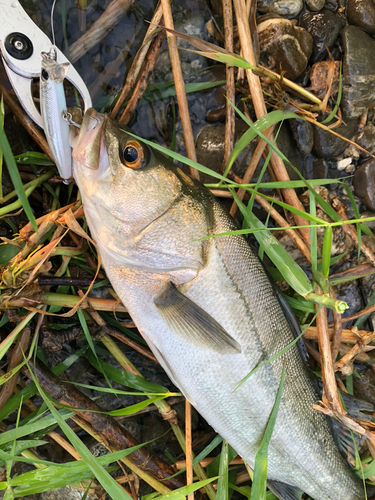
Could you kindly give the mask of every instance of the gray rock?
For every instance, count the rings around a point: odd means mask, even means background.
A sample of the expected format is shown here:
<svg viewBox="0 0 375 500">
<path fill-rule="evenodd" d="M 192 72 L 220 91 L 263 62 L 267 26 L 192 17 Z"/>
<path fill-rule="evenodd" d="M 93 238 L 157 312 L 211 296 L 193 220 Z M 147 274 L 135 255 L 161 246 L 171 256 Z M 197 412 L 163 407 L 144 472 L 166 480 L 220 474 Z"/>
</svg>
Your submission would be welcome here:
<svg viewBox="0 0 375 500">
<path fill-rule="evenodd" d="M 308 32 L 304 29 L 296 26 L 290 21 L 286 19 L 277 18 L 266 20 L 258 25 L 258 36 L 260 48 L 260 63 L 264 66 L 279 73 L 283 72 L 288 79 L 294 80 L 300 76 L 306 68 L 312 51 L 312 38 Z"/>
<path fill-rule="evenodd" d="M 346 26 L 341 33 L 344 52 L 343 63 L 343 87 L 342 108 L 345 116 L 349 118 L 356 118 L 360 116 L 375 99 L 375 40 L 361 29 L 355 26 Z"/>
<path fill-rule="evenodd" d="M 375 5 L 373 0 L 348 0 L 346 12 L 348 21 L 349 24 L 362 28 L 366 32 L 371 35 L 375 35 Z"/>
<path fill-rule="evenodd" d="M 344 17 L 324 8 L 322 11 L 317 13 L 313 12 L 304 12 L 300 18 L 300 26 L 310 33 L 313 39 L 313 48 L 311 60 L 314 62 L 324 60 L 327 55 L 326 47 L 331 50 L 337 39 L 341 30 L 346 24 Z"/>
<path fill-rule="evenodd" d="M 355 195 L 359 197 L 364 204 L 371 210 L 375 210 L 375 159 L 371 158 L 371 159 L 362 164 L 354 173 L 353 182 L 354 191 Z"/>
<path fill-rule="evenodd" d="M 319 11 L 323 9 L 325 5 L 325 0 L 306 0 L 306 5 L 309 10 L 315 12 Z"/>
<path fill-rule="evenodd" d="M 303 5 L 303 0 L 258 0 L 257 7 L 260 13 L 268 13 L 279 14 L 279 15 L 292 18 L 297 16 L 301 10 Z"/>
<path fill-rule="evenodd" d="M 344 151 L 347 146 L 346 142 L 329 132 L 315 125 L 313 126 L 314 132 L 314 137 L 313 154 L 320 158 L 329 158 L 338 156 Z M 336 132 L 351 140 L 356 131 L 357 120 L 347 120 L 346 124 L 342 124 L 333 130 Z"/>
<path fill-rule="evenodd" d="M 368 123 L 363 130 L 359 131 L 354 137 L 354 142 L 365 149 L 368 153 L 373 154 L 375 153 L 375 127 L 372 123 Z M 367 157 L 370 155 L 363 153 L 365 152 L 360 151 L 360 157 Z"/>
<path fill-rule="evenodd" d="M 313 145 L 313 125 L 305 120 L 294 119 L 288 121 L 292 132 L 293 137 L 300 152 L 304 156 L 308 156 L 311 152 Z"/>
</svg>

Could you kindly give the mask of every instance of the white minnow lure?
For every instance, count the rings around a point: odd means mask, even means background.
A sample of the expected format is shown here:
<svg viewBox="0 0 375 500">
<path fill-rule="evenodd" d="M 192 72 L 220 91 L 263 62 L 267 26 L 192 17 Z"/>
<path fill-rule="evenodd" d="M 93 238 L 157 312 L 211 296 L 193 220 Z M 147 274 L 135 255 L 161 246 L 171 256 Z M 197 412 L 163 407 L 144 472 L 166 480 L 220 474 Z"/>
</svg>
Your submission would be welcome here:
<svg viewBox="0 0 375 500">
<path fill-rule="evenodd" d="M 44 125 L 44 129 L 47 140 L 60 175 L 66 181 L 72 177 L 72 165 L 71 148 L 69 142 L 69 124 L 67 119 L 68 113 L 63 84 L 63 81 L 69 69 L 70 63 L 57 63 L 56 58 L 56 49 L 52 48 L 49 53 L 41 53 L 40 101 L 41 113 Z"/>
</svg>

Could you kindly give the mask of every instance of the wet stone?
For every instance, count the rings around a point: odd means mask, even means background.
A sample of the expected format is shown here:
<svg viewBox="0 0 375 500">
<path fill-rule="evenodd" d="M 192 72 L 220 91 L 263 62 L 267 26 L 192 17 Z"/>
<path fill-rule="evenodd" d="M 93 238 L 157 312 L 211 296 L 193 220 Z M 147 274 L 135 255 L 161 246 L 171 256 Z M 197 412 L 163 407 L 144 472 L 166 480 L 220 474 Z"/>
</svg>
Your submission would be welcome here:
<svg viewBox="0 0 375 500">
<path fill-rule="evenodd" d="M 368 153 L 373 154 L 375 153 L 375 127 L 372 123 L 368 123 L 363 130 L 359 131 L 354 137 L 354 142 L 366 150 Z M 367 157 L 370 156 L 362 151 L 358 151 L 361 157 Z"/>
<path fill-rule="evenodd" d="M 375 159 L 372 158 L 361 165 L 354 173 L 353 182 L 354 194 L 359 197 L 364 204 L 370 209 L 375 211 Z"/>
<path fill-rule="evenodd" d="M 313 38 L 312 62 L 316 62 L 325 59 L 327 55 L 326 46 L 330 50 L 332 49 L 339 35 L 341 30 L 346 24 L 344 17 L 324 8 L 322 11 L 317 13 L 313 12 L 304 12 L 300 18 L 300 26 L 306 30 Z"/>
<path fill-rule="evenodd" d="M 362 29 L 367 33 L 371 35 L 375 35 L 375 4 L 373 0 L 348 0 L 346 12 L 349 25 L 350 24 L 356 26 Z"/>
<path fill-rule="evenodd" d="M 358 117 L 362 114 L 375 99 L 375 40 L 361 29 L 354 26 L 347 26 L 342 30 L 341 35 L 344 52 L 343 63 L 343 86 L 342 107 L 345 117 L 351 118 Z"/>
<path fill-rule="evenodd" d="M 312 51 L 312 38 L 305 29 L 295 26 L 290 20 L 277 18 L 264 21 L 258 25 L 258 34 L 260 49 L 260 63 L 264 66 L 277 72 L 283 72 L 288 79 L 294 80 L 300 76 L 306 68 Z"/>
<path fill-rule="evenodd" d="M 313 126 L 314 132 L 314 137 L 313 154 L 320 158 L 330 158 L 338 156 L 344 151 L 347 146 L 346 142 L 327 131 L 315 125 Z M 356 132 L 357 120 L 348 120 L 333 130 L 338 133 L 351 140 Z"/>
<path fill-rule="evenodd" d="M 326 92 L 328 84 L 330 80 L 332 72 L 333 70 L 333 79 L 331 89 L 331 95 L 335 94 L 338 90 L 339 75 L 340 63 L 339 61 L 334 61 L 334 69 L 332 66 L 332 61 L 322 61 L 316 63 L 311 67 L 309 77 L 310 75 L 311 88 L 314 93 L 320 98 L 324 96 Z"/>
<path fill-rule="evenodd" d="M 264 14 L 267 13 L 277 14 L 283 16 L 291 18 L 297 16 L 301 10 L 303 5 L 303 0 L 259 0 L 257 6 L 259 12 Z"/>
<path fill-rule="evenodd" d="M 289 121 L 289 125 L 291 129 L 292 134 L 295 141 L 298 149 L 303 156 L 308 156 L 311 152 L 313 145 L 313 125 L 305 120 L 294 119 Z"/>
</svg>

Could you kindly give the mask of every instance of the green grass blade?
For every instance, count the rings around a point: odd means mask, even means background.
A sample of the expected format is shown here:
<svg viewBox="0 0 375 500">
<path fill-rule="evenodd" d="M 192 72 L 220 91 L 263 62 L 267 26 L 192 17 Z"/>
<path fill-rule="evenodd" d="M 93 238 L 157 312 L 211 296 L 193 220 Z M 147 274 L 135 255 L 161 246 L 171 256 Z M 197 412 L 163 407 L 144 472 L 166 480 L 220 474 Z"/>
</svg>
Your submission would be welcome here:
<svg viewBox="0 0 375 500">
<path fill-rule="evenodd" d="M 331 257 L 332 239 L 332 227 L 328 225 L 325 228 L 323 244 L 322 255 L 322 273 L 324 277 L 328 278 L 329 274 L 330 262 Z"/>
<path fill-rule="evenodd" d="M 270 415 L 262 441 L 255 457 L 254 474 L 251 496 L 251 500 L 266 500 L 267 479 L 268 457 L 268 448 L 275 424 L 281 400 L 284 385 L 285 375 L 285 364 L 282 373 L 279 387 L 274 405 Z"/>
<path fill-rule="evenodd" d="M 18 427 L 18 428 L 3 432 L 0 436 L 0 445 L 13 441 L 14 439 L 18 439 L 24 436 L 28 436 L 40 430 L 45 429 L 57 423 L 57 420 L 54 415 L 49 415 L 32 423 L 27 425 Z M 65 420 L 75 415 L 74 413 L 66 409 L 59 410 L 59 420 Z"/>
<path fill-rule="evenodd" d="M 227 179 L 223 176 L 204 166 L 177 153 L 170 150 L 164 147 L 142 138 L 128 131 L 126 131 L 127 134 L 146 144 L 152 148 L 165 154 L 182 163 L 192 167 L 196 169 L 201 172 L 233 185 L 237 186 L 237 184 Z"/>
<path fill-rule="evenodd" d="M 112 498 L 120 498 L 128 500 L 133 500 L 109 474 L 87 448 L 61 416 L 49 399 L 47 395 L 40 386 L 36 377 L 34 377 L 32 371 L 30 371 L 33 377 L 33 380 L 38 389 L 38 391 L 62 430 L 71 443 L 80 455 L 82 459 L 105 490 Z"/>
<path fill-rule="evenodd" d="M 238 156 L 247 145 L 258 135 L 265 137 L 261 133 L 268 128 L 286 119 L 301 118 L 295 113 L 277 110 L 271 112 L 259 119 L 253 124 L 247 120 L 246 116 L 242 113 L 240 111 L 234 104 L 230 103 L 243 120 L 251 127 L 246 131 L 236 143 L 230 156 L 223 176 L 226 177 Z M 269 143 L 268 139 L 266 143 Z"/>
<path fill-rule="evenodd" d="M 217 477 L 213 477 L 205 480 L 199 481 L 190 485 L 179 488 L 169 493 L 156 497 L 159 500 L 184 500 L 187 495 L 194 492 L 219 478 Z"/>
<path fill-rule="evenodd" d="M 310 219 L 310 245 L 311 263 L 311 267 L 313 271 L 317 269 L 318 252 L 317 245 L 317 230 L 316 225 L 313 225 Z M 310 216 L 316 218 L 316 206 L 315 199 L 311 193 L 309 193 L 309 200 Z"/>
<path fill-rule="evenodd" d="M 0 126 L 0 150 L 2 151 L 5 161 L 7 165 L 10 176 L 19 199 L 27 217 L 31 224 L 34 230 L 37 232 L 37 225 L 33 213 L 26 195 L 20 175 L 15 161 L 7 138 L 4 131 Z"/>
<path fill-rule="evenodd" d="M 217 499 L 224 500 L 228 500 L 228 467 L 229 463 L 228 454 L 228 450 L 229 444 L 225 441 L 222 442 L 222 448 L 220 456 L 219 477 L 217 485 Z"/>
<path fill-rule="evenodd" d="M 164 393 L 170 392 L 164 387 L 154 383 L 149 382 L 141 377 L 126 372 L 120 369 L 116 368 L 109 364 L 105 362 L 101 361 L 99 365 L 96 359 L 92 352 L 88 352 L 87 355 L 89 362 L 99 371 L 104 374 L 104 373 L 111 379 L 125 386 L 131 387 L 137 390 L 149 392 Z M 99 349 L 96 350 L 99 352 Z"/>
<path fill-rule="evenodd" d="M 295 262 L 289 254 L 273 235 L 268 231 L 266 229 L 262 222 L 252 213 L 247 212 L 246 208 L 234 192 L 233 195 L 241 211 L 245 217 L 249 226 L 264 230 L 254 233 L 259 243 L 263 248 L 265 252 L 279 270 L 283 277 L 293 289 L 297 291 L 300 295 L 304 296 L 313 290 L 310 282 L 306 275 L 299 265 L 295 263 Z"/>
</svg>

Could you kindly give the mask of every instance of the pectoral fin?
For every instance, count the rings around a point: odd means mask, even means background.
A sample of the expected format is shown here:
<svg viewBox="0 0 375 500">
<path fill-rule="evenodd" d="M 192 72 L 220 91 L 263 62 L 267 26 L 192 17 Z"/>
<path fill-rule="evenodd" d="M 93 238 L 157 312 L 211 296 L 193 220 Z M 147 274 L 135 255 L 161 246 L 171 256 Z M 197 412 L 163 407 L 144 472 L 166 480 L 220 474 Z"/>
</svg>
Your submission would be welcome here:
<svg viewBox="0 0 375 500">
<path fill-rule="evenodd" d="M 160 315 L 172 331 L 177 335 L 190 343 L 195 345 L 200 348 L 210 349 L 216 352 L 234 354 L 241 352 L 241 348 L 237 341 L 231 337 L 219 323 L 201 308 L 187 297 L 178 291 L 173 284 L 169 282 L 164 288 L 160 294 L 154 298 L 155 305 Z"/>
</svg>

